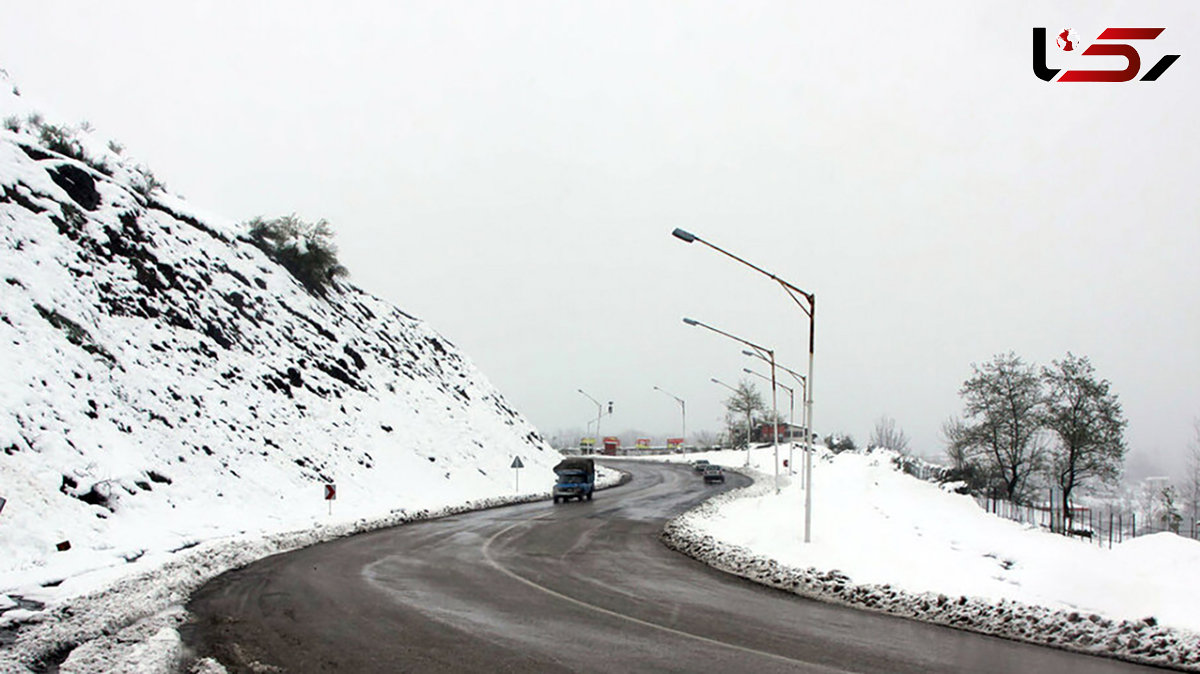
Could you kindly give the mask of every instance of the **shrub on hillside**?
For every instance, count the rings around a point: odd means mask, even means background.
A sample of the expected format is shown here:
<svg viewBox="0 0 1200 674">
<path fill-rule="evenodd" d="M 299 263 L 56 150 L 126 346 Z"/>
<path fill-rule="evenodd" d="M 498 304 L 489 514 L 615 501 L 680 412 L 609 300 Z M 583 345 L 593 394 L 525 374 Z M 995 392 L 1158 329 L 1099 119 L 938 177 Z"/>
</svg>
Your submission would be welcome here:
<svg viewBox="0 0 1200 674">
<path fill-rule="evenodd" d="M 68 129 L 51 124 L 42 124 L 39 129 L 40 140 L 47 149 L 81 161 L 86 161 L 86 156 L 80 143 L 74 138 L 74 134 Z"/>
<path fill-rule="evenodd" d="M 848 434 L 835 434 L 827 435 L 824 440 L 824 444 L 835 453 L 840 453 L 844 451 L 854 451 L 858 448 L 852 437 Z"/>
<path fill-rule="evenodd" d="M 151 170 L 143 166 L 137 166 L 134 171 L 134 175 L 131 179 L 130 184 L 133 190 L 143 197 L 148 200 L 154 191 L 160 191 L 165 190 L 166 186 L 158 180 Z"/>
<path fill-rule="evenodd" d="M 82 162 L 103 174 L 108 176 L 112 176 L 112 170 L 103 159 L 95 159 L 88 155 L 81 144 L 76 138 L 76 133 L 69 128 L 45 123 L 39 114 L 29 115 L 28 122 L 36 129 L 40 140 L 44 147 L 52 151 Z M 9 126 L 9 130 L 20 131 L 19 121 L 15 128 Z"/>
<path fill-rule="evenodd" d="M 269 220 L 258 217 L 248 223 L 250 240 L 270 257 L 285 267 L 302 285 L 315 294 L 324 295 L 335 278 L 347 275 L 347 270 L 338 262 L 336 246 L 332 243 L 332 228 L 325 219 L 309 224 L 293 214 Z"/>
</svg>

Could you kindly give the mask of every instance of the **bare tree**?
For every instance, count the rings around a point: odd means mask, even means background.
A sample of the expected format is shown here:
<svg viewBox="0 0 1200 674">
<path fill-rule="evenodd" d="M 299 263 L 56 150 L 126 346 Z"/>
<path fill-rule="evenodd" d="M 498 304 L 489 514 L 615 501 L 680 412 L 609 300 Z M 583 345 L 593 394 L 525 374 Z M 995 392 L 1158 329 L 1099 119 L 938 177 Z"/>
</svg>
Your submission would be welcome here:
<svg viewBox="0 0 1200 674">
<path fill-rule="evenodd" d="M 952 417 L 943 422 L 941 430 L 946 446 L 945 452 L 955 470 L 964 471 L 971 462 L 971 444 L 968 440 L 967 426 L 959 417 Z"/>
<path fill-rule="evenodd" d="M 558 450 L 578 448 L 581 439 L 584 435 L 584 431 L 577 427 L 573 428 L 561 428 L 557 429 L 545 437 L 546 440 L 553 448 Z"/>
<path fill-rule="evenodd" d="M 1200 519 L 1200 417 L 1193 422 L 1194 436 L 1189 445 L 1187 472 L 1184 488 L 1187 509 L 1191 514 L 1193 525 Z"/>
<path fill-rule="evenodd" d="M 954 481 L 963 481 L 971 492 L 975 492 L 989 487 L 992 481 L 987 474 L 984 466 L 977 458 L 978 453 L 971 438 L 971 432 L 967 425 L 958 417 L 951 417 L 944 422 L 941 431 L 946 444 L 945 452 L 951 462 L 952 470 L 947 479 Z"/>
<path fill-rule="evenodd" d="M 719 437 L 717 433 L 706 430 L 693 432 L 693 441 L 695 446 L 699 449 L 709 449 L 719 444 Z"/>
<path fill-rule="evenodd" d="M 992 361 L 981 366 L 972 364 L 973 376 L 964 382 L 959 394 L 965 401 L 965 418 L 960 439 L 971 460 L 981 462 L 987 473 L 996 476 L 1010 501 L 1022 500 L 1030 476 L 1039 468 L 1042 457 L 1040 442 L 1042 399 L 1041 382 L 1034 368 L 1011 352 L 995 356 Z"/>
<path fill-rule="evenodd" d="M 746 446 L 747 436 L 753 425 L 755 416 L 763 413 L 766 408 L 761 395 L 754 384 L 746 379 L 742 379 L 732 394 L 725 402 L 725 407 L 727 411 L 726 422 L 729 427 L 731 443 L 735 448 Z M 741 423 L 746 424 L 740 432 L 738 430 Z"/>
<path fill-rule="evenodd" d="M 1062 510 L 1069 518 L 1071 493 L 1076 487 L 1091 481 L 1113 483 L 1120 477 L 1126 450 L 1123 434 L 1126 424 L 1121 407 L 1107 380 L 1097 379 L 1090 361 L 1085 357 L 1077 357 L 1068 353 L 1066 358 L 1042 369 L 1042 378 L 1047 388 L 1043 422 L 1053 439 L 1048 455 L 1048 473 L 1062 493 Z"/>
<path fill-rule="evenodd" d="M 909 439 L 902 429 L 898 427 L 894 419 L 884 414 L 876 422 L 868 443 L 868 447 L 883 447 L 897 452 L 901 454 L 907 454 L 909 450 Z"/>
</svg>

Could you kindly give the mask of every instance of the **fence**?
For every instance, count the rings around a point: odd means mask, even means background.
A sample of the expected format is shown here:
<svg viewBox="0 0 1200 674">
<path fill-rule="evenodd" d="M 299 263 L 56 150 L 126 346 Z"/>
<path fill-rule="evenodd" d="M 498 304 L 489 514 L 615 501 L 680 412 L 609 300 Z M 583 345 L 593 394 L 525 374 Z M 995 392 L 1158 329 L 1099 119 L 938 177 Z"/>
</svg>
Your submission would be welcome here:
<svg viewBox="0 0 1200 674">
<path fill-rule="evenodd" d="M 976 497 L 977 502 L 990 513 L 1015 521 L 1043 528 L 1053 532 L 1093 542 L 1102 547 L 1113 545 L 1138 536 L 1169 531 L 1178 535 L 1200 540 L 1200 521 L 1190 517 L 1183 517 L 1172 526 L 1160 521 L 1149 520 L 1131 509 L 1116 507 L 1071 507 L 1066 517 L 1060 505 L 1054 503 L 1022 505 L 984 495 Z"/>
</svg>

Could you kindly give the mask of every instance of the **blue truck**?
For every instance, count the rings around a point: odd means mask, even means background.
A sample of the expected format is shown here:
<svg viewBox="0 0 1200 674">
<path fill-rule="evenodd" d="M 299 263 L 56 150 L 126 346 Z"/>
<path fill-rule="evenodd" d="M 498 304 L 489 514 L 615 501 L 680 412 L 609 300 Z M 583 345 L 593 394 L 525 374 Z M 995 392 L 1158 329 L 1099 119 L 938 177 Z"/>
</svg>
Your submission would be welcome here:
<svg viewBox="0 0 1200 674">
<path fill-rule="evenodd" d="M 593 459 L 577 458 L 573 457 L 564 459 L 554 467 L 554 471 L 557 476 L 557 480 L 553 490 L 553 500 L 555 504 L 574 498 L 581 500 L 592 500 L 595 483 L 595 465 Z"/>
</svg>

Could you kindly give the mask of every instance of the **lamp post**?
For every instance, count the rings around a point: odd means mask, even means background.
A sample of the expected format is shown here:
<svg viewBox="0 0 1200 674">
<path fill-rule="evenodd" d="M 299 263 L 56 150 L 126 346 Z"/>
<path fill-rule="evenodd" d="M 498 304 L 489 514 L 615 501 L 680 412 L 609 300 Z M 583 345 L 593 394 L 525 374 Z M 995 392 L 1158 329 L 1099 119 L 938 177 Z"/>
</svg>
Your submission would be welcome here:
<svg viewBox="0 0 1200 674">
<path fill-rule="evenodd" d="M 777 283 L 809 317 L 808 346 L 808 370 L 805 389 L 805 416 L 810 427 L 806 433 L 806 481 L 804 542 L 811 542 L 812 486 L 811 482 L 812 456 L 812 443 L 811 436 L 814 346 L 815 328 L 815 294 L 806 292 L 763 269 L 683 229 L 675 228 L 671 235 L 687 243 L 698 242 L 768 277 Z M 807 306 L 801 302 L 801 297 L 807 302 Z"/>
<path fill-rule="evenodd" d="M 789 395 L 790 426 L 794 426 L 794 389 L 780 383 L 773 384 L 786 391 Z M 792 452 L 793 443 L 789 442 L 789 457 L 788 462 L 789 474 L 794 474 L 794 464 Z M 743 372 L 747 373 L 768 381 L 772 379 L 748 368 L 743 368 Z"/>
<path fill-rule="evenodd" d="M 684 451 L 686 450 L 686 404 L 684 400 L 664 390 L 657 386 L 653 386 L 654 389 L 663 393 L 676 400 L 680 404 L 681 408 L 682 434 L 681 435 L 683 445 L 679 448 Z"/>
<path fill-rule="evenodd" d="M 748 405 L 747 407 L 747 432 L 746 459 L 745 466 L 749 468 L 750 462 L 750 450 L 751 444 L 750 440 L 751 428 L 751 411 Z M 710 381 L 711 381 L 732 391 L 735 395 L 739 395 L 739 391 L 735 388 L 724 383 L 713 377 Z M 732 443 L 732 438 L 730 440 Z"/>
<path fill-rule="evenodd" d="M 806 377 L 782 365 L 776 363 L 776 367 L 791 375 L 802 387 L 802 402 L 807 388 L 807 382 Z M 811 432 L 809 425 L 806 418 L 804 418 L 804 411 L 802 407 L 802 425 L 806 436 L 810 436 Z M 743 350 L 743 354 L 749 356 L 768 362 L 768 361 L 759 354 L 748 350 Z M 789 443 L 789 464 L 791 464 L 791 451 L 792 443 Z M 802 480 L 807 473 L 802 470 Z"/>
<path fill-rule="evenodd" d="M 582 394 L 594 403 L 598 409 L 596 421 L 596 438 L 598 442 L 603 442 L 600 435 L 600 423 L 603 412 L 603 404 L 591 396 L 581 389 L 577 391 Z M 609 405 L 610 413 L 612 404 L 610 400 Z M 595 445 L 593 445 L 593 453 L 595 453 Z"/>
<path fill-rule="evenodd" d="M 761 346 L 737 336 L 690 318 L 682 318 L 685 324 L 695 327 L 701 327 L 741 343 L 760 353 L 766 353 L 772 364 L 771 390 L 772 396 L 772 420 L 774 447 L 775 469 L 775 485 L 776 493 L 779 492 L 778 472 L 779 472 L 777 408 L 777 393 L 775 385 L 774 351 Z"/>
</svg>

